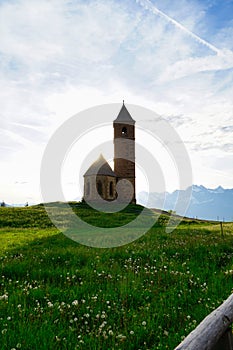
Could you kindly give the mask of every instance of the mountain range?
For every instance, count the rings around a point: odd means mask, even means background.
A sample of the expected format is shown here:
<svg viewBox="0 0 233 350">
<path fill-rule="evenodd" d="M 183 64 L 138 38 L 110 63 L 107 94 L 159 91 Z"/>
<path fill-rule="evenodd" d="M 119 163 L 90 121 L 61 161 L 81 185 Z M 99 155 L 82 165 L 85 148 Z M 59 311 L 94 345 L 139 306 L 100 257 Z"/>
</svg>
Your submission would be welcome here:
<svg viewBox="0 0 233 350">
<path fill-rule="evenodd" d="M 223 221 L 233 221 L 233 189 L 225 189 L 220 186 L 214 189 L 210 189 L 203 186 L 194 185 L 184 190 L 177 190 L 171 193 L 167 192 L 159 193 L 155 192 L 151 193 L 148 198 L 148 193 L 143 191 L 138 194 L 138 203 L 151 208 L 155 208 L 162 209 L 167 211 L 175 209 L 175 206 L 178 196 L 182 198 L 188 198 L 191 192 L 190 201 L 186 211 L 184 215 L 188 217 L 201 219 Z M 176 213 L 179 215 L 184 214 L 176 210 Z"/>
</svg>

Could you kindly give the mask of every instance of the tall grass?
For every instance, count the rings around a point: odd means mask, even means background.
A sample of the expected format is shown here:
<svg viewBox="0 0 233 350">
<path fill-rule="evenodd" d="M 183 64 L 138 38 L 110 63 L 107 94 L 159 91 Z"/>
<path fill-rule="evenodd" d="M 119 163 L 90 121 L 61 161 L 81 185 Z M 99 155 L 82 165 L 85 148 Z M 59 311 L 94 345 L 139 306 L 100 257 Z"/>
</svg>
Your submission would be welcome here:
<svg viewBox="0 0 233 350">
<path fill-rule="evenodd" d="M 221 238 L 219 224 L 183 221 L 173 233 L 166 234 L 164 223 L 168 218 L 164 215 L 151 230 L 137 241 L 119 248 L 100 249 L 83 246 L 70 240 L 62 234 L 50 223 L 42 206 L 18 209 L 4 208 L 0 209 L 0 251 L 1 273 L 0 312 L 0 349 L 103 349 L 173 349 L 204 317 L 221 303 L 231 293 L 233 286 L 233 224 L 224 224 L 225 236 Z M 88 208 L 80 207 L 75 209 L 83 217 L 93 223 L 110 224 L 110 216 L 100 216 Z M 139 212 L 132 208 L 112 216 L 113 224 L 127 222 Z"/>
</svg>

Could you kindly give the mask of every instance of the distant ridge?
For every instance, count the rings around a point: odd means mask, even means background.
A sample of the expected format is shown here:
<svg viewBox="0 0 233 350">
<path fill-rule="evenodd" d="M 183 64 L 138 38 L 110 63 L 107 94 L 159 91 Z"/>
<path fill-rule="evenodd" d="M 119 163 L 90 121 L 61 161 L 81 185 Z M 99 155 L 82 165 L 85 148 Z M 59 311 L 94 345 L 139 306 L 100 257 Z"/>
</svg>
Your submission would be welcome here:
<svg viewBox="0 0 233 350">
<path fill-rule="evenodd" d="M 206 220 L 233 221 L 233 189 L 224 189 L 221 185 L 214 189 L 210 189 L 203 186 L 193 185 L 192 188 L 192 194 L 189 206 L 185 214 L 185 216 L 192 218 L 196 218 Z M 150 194 L 149 202 L 147 203 L 148 192 L 140 192 L 138 196 L 138 202 L 143 205 L 152 208 L 159 208 L 167 211 L 174 210 L 176 201 L 180 192 L 187 192 L 191 189 L 189 188 L 183 191 L 177 190 L 171 193 L 159 193 L 155 192 Z M 162 202 L 165 197 L 165 202 L 163 206 Z M 178 211 L 177 214 L 181 214 Z"/>
<path fill-rule="evenodd" d="M 11 204 L 5 203 L 5 207 L 25 207 L 26 206 L 25 202 L 24 204 L 19 203 L 17 204 L 18 203 L 14 204 L 15 203 Z M 29 204 L 32 205 L 34 204 Z"/>
</svg>

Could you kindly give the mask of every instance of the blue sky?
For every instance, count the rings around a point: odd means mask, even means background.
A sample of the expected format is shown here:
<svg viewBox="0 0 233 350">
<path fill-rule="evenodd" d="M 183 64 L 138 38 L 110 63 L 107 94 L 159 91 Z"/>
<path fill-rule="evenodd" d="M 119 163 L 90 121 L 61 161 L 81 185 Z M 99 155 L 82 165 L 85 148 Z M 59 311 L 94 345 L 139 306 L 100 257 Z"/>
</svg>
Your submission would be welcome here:
<svg viewBox="0 0 233 350">
<path fill-rule="evenodd" d="M 41 200 L 39 175 L 41 158 L 47 143 L 54 132 L 69 117 L 82 110 L 100 104 L 121 102 L 124 97 L 128 104 L 137 104 L 153 110 L 167 120 L 177 131 L 187 148 L 192 162 L 194 183 L 212 187 L 233 187 L 233 98 L 233 1 L 161 0 L 96 1 L 34 0 L 16 0 L 12 1 L 0 1 L 0 35 L 1 39 L 0 52 L 0 164 L 1 168 L 0 187 L 0 199 L 10 202 L 36 202 Z M 171 185 L 167 190 L 174 190 Z"/>
</svg>

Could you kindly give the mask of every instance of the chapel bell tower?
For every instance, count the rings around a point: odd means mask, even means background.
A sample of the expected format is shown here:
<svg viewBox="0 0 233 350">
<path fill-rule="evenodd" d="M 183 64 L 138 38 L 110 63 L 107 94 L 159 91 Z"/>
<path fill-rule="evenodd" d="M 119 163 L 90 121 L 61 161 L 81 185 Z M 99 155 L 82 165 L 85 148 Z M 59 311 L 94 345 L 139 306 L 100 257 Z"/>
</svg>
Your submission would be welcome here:
<svg viewBox="0 0 233 350">
<path fill-rule="evenodd" d="M 128 111 L 123 101 L 122 107 L 117 117 L 113 122 L 114 134 L 114 171 L 117 177 L 117 184 L 120 180 L 119 186 L 118 195 L 118 200 L 123 202 L 128 201 L 135 204 L 136 203 L 135 186 L 135 122 Z"/>
</svg>

